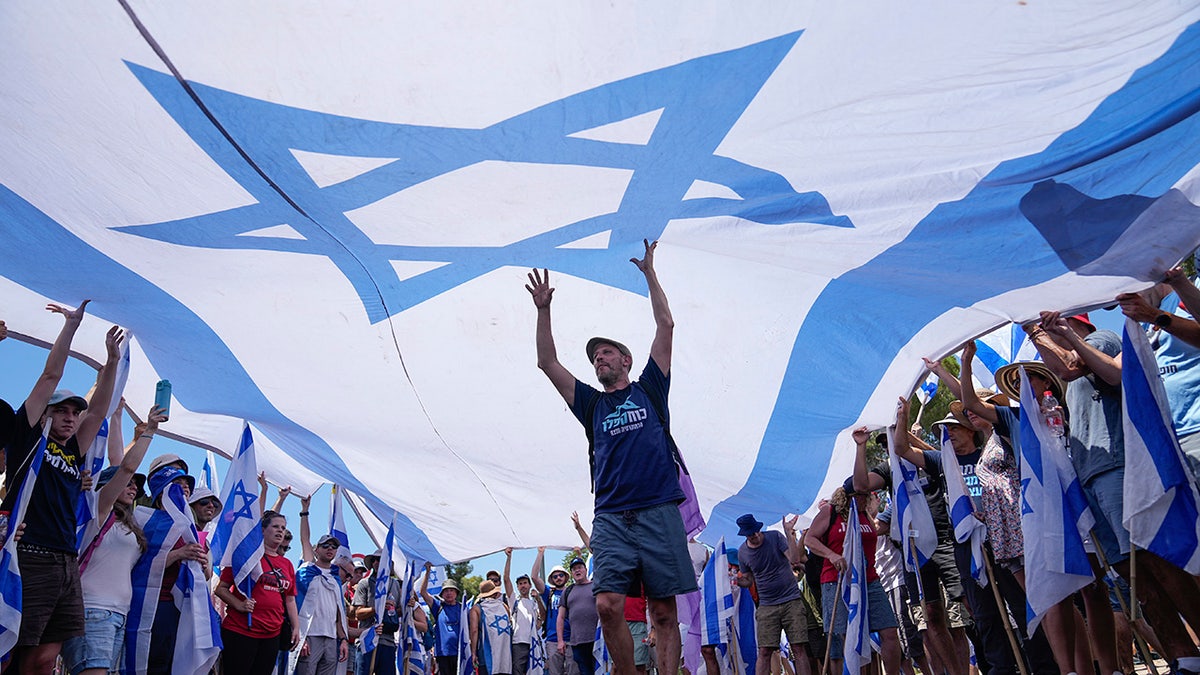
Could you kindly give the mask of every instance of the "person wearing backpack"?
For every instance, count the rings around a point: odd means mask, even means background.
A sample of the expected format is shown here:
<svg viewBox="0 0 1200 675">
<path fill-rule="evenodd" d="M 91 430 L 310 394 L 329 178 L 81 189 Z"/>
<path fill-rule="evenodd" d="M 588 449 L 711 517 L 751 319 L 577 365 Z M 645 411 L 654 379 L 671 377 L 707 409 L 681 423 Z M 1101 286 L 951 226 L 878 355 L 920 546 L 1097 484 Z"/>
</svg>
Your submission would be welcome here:
<svg viewBox="0 0 1200 675">
<path fill-rule="evenodd" d="M 587 342 L 586 352 L 603 392 L 576 379 L 558 360 L 551 327 L 550 306 L 554 289 L 550 287 L 548 270 L 531 270 L 527 287 L 537 311 L 536 338 L 538 365 L 584 426 L 589 443 L 595 501 L 592 539 L 595 556 L 593 590 L 605 640 L 617 674 L 623 675 L 635 672 L 633 641 L 624 613 L 626 596 L 638 594 L 639 581 L 644 582 L 649 611 L 656 630 L 661 667 L 672 672 L 680 661 L 681 645 L 675 596 L 698 590 L 687 547 L 687 533 L 679 507 L 687 498 L 681 484 L 687 474 L 669 429 L 668 395 L 674 323 L 665 294 L 654 269 L 654 255 L 658 242 L 644 241 L 644 258 L 630 260 L 646 278 L 656 330 L 645 367 L 636 381 L 631 381 L 632 354 L 626 345 L 610 338 L 594 337 Z"/>
</svg>

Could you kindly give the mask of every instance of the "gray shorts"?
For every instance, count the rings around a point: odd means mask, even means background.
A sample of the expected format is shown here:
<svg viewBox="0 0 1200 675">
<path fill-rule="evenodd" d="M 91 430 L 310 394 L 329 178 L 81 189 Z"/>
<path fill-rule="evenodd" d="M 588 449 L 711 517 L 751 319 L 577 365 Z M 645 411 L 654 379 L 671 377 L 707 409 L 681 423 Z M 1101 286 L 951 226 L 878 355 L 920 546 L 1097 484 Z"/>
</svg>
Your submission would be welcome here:
<svg viewBox="0 0 1200 675">
<path fill-rule="evenodd" d="M 594 555 L 593 593 L 611 592 L 626 595 L 639 595 L 643 583 L 647 599 L 663 599 L 698 590 L 687 546 L 687 537 L 677 504 L 667 503 L 633 511 L 597 514 L 594 518 L 591 547 Z"/>
<path fill-rule="evenodd" d="M 833 617 L 835 597 L 838 604 L 833 630 L 827 630 L 830 647 L 831 658 L 840 659 L 843 653 L 844 637 L 847 627 L 847 619 L 848 609 L 837 593 L 837 582 L 823 582 L 822 587 L 822 612 L 825 617 Z M 867 589 L 868 621 L 868 631 L 875 632 L 897 627 L 897 621 L 886 592 L 880 582 L 876 580 L 869 583 Z"/>
<path fill-rule="evenodd" d="M 633 641 L 634 649 L 634 662 L 635 666 L 648 666 L 652 661 L 652 656 L 651 649 L 648 643 L 648 624 L 643 621 L 639 622 L 627 621 Z"/>
<path fill-rule="evenodd" d="M 1108 563 L 1114 565 L 1127 559 L 1130 548 L 1129 534 L 1122 523 L 1123 511 L 1123 497 L 1124 467 L 1110 470 L 1094 476 L 1082 487 L 1096 522 L 1093 531 L 1093 544 L 1100 547 Z"/>
<path fill-rule="evenodd" d="M 777 605 L 761 605 L 756 612 L 756 634 L 757 644 L 760 649 L 778 649 L 780 645 L 780 634 L 786 633 L 789 644 L 795 648 L 808 641 L 807 612 L 803 598 L 796 598 Z"/>
</svg>

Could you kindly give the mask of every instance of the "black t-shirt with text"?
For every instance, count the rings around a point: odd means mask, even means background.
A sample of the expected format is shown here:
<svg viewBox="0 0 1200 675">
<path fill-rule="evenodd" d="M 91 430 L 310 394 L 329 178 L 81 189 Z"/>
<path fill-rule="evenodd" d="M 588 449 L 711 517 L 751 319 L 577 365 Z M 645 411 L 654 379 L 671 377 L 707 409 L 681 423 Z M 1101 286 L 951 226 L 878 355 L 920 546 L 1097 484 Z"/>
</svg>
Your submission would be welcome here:
<svg viewBox="0 0 1200 675">
<path fill-rule="evenodd" d="M 72 436 L 64 445 L 49 440 L 25 516 L 26 528 L 20 543 L 72 554 L 76 553 L 76 507 L 81 489 L 81 474 L 82 458 L 76 437 Z M 41 426 L 29 426 L 24 403 L 16 412 L 12 437 L 6 447 L 7 471 L 5 482 L 7 493 L 1 508 L 9 513 L 13 510 L 21 485 L 28 474 L 30 455 L 40 441 L 42 430 Z"/>
</svg>

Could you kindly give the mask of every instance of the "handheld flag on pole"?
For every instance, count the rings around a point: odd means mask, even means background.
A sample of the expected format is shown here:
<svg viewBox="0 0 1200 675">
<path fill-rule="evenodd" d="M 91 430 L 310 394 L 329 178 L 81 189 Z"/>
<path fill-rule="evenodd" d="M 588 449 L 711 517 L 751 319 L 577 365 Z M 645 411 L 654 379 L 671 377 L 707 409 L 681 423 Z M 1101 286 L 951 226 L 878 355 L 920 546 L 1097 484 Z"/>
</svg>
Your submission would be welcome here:
<svg viewBox="0 0 1200 675">
<path fill-rule="evenodd" d="M 1093 581 L 1094 577 L 1083 543 L 1084 538 L 1095 522 L 1073 468 L 1066 459 L 1062 438 L 1053 436 L 1042 417 L 1037 399 L 1022 367 L 1021 372 L 1021 416 L 1020 437 L 1021 441 L 1022 529 L 1026 534 L 1024 541 L 1028 629 L 1032 634 L 1048 609 Z"/>
<path fill-rule="evenodd" d="M 431 566 L 426 572 L 428 579 L 427 592 L 434 597 L 440 596 L 443 587 L 443 583 L 440 566 Z"/>
<path fill-rule="evenodd" d="M 939 388 L 939 379 L 936 374 L 931 373 L 920 386 L 916 391 L 916 395 L 921 406 L 924 407 L 936 394 Z"/>
<path fill-rule="evenodd" d="M 728 644 L 730 636 L 730 622 L 734 614 L 734 596 L 727 569 L 727 553 L 723 536 L 718 542 L 703 571 L 699 582 L 701 599 L 700 637 L 702 645 Z"/>
<path fill-rule="evenodd" d="M 602 628 L 598 622 L 595 632 L 595 638 L 593 644 L 593 675 L 604 675 L 611 672 L 611 661 L 604 637 Z"/>
<path fill-rule="evenodd" d="M 221 490 L 220 486 L 215 453 L 211 450 L 207 450 L 205 459 L 198 482 L 202 486 L 212 490 L 214 494 L 221 494 Z"/>
<path fill-rule="evenodd" d="M 23 586 L 17 558 L 16 541 L 12 535 L 17 525 L 23 522 L 47 449 L 50 421 L 47 420 L 40 438 L 31 454 L 28 472 L 21 484 L 15 505 L 8 521 L 6 537 L 0 550 L 0 655 L 7 655 L 16 644 L 19 635 L 23 604 Z"/>
<path fill-rule="evenodd" d="M 116 371 L 112 396 L 99 430 L 85 454 L 82 465 L 93 477 L 98 476 L 104 467 L 109 439 L 109 419 L 115 414 L 124 414 L 119 409 L 122 396 L 128 379 L 130 367 L 130 346 L 131 336 L 127 334 L 126 339 L 121 342 L 121 351 Z M 81 490 L 76 506 L 76 548 L 78 553 L 82 554 L 87 542 L 83 541 L 89 524 L 94 518 L 97 511 L 98 492 L 94 490 Z"/>
<path fill-rule="evenodd" d="M 983 543 L 986 537 L 986 526 L 975 514 L 973 503 L 968 493 L 946 426 L 943 424 L 941 436 L 941 456 L 947 491 L 948 510 L 956 541 L 961 544 L 969 542 L 971 554 L 970 572 L 973 578 L 982 586 L 986 586 L 988 581 L 983 550 Z"/>
<path fill-rule="evenodd" d="M 889 458 L 895 503 L 895 521 L 900 527 L 892 529 L 891 536 L 906 552 L 905 563 L 907 571 L 917 571 L 933 554 L 937 546 L 937 533 L 927 499 L 919 483 L 917 467 L 889 450 Z M 889 448 L 894 447 L 893 430 L 889 429 Z"/>
<path fill-rule="evenodd" d="M 234 575 L 234 586 L 246 597 L 251 597 L 253 587 L 261 573 L 261 562 L 264 553 L 259 498 L 255 488 L 257 481 L 257 467 L 252 433 L 249 424 L 245 423 L 239 444 L 228 471 L 222 496 L 222 510 L 213 533 L 210 551 L 216 564 L 221 567 L 231 567 Z"/>
<path fill-rule="evenodd" d="M 362 651 L 367 654 L 377 647 L 378 637 L 374 628 L 376 624 L 381 624 L 385 614 L 391 577 L 392 551 L 395 544 L 395 526 L 396 514 L 393 514 L 384 543 L 382 547 L 375 574 L 373 590 L 373 605 L 375 612 L 375 619 L 372 625 L 372 629 L 364 632 L 362 640 Z M 393 604 L 397 602 L 397 598 L 392 598 Z"/>
<path fill-rule="evenodd" d="M 216 612 L 201 563 L 194 560 L 181 561 L 178 578 L 171 591 L 176 607 L 180 613 L 172 672 L 184 675 L 198 675 L 209 672 L 215 663 L 223 647 L 220 635 L 220 617 Z M 164 509 L 172 519 L 172 531 L 180 530 L 184 544 L 199 544 L 199 538 L 180 486 L 172 485 L 167 488 L 167 498 L 163 502 Z"/>
<path fill-rule="evenodd" d="M 1151 552 L 1194 575 L 1200 574 L 1200 498 L 1194 477 L 1186 463 L 1175 433 L 1169 404 L 1149 342 L 1137 323 L 1127 318 L 1123 337 L 1122 404 L 1125 445 L 1124 512 L 1123 523 L 1129 532 L 1131 543 Z"/>
<path fill-rule="evenodd" d="M 871 661 L 871 647 L 869 638 L 866 558 L 862 543 L 857 499 L 851 498 L 850 511 L 846 522 L 843 555 L 848 564 L 847 570 L 848 580 L 842 593 L 842 599 L 847 608 L 847 625 L 844 648 L 843 675 L 859 675 L 861 667 Z"/>
<path fill-rule="evenodd" d="M 341 497 L 341 489 L 337 484 L 333 484 L 331 490 L 330 524 L 328 531 L 339 543 L 339 549 L 334 560 L 344 559 L 349 560 L 352 555 L 348 544 L 348 531 L 345 523 L 343 505 L 343 501 Z"/>
</svg>

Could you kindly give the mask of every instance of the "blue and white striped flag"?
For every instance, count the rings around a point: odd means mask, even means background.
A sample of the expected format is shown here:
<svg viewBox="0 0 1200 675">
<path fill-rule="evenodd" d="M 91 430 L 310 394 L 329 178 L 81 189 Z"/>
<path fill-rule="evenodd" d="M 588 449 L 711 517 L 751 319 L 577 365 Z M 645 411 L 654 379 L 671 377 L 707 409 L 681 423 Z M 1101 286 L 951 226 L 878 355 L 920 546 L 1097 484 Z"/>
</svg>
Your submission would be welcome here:
<svg viewBox="0 0 1200 675">
<path fill-rule="evenodd" d="M 740 675 L 750 675 L 756 672 L 757 655 L 756 622 L 756 609 L 750 589 L 738 587 L 735 597 L 735 616 L 732 639 L 736 648 L 734 658 L 741 666 Z"/>
<path fill-rule="evenodd" d="M 367 654 L 377 647 L 378 638 L 374 627 L 382 623 L 385 614 L 391 577 L 392 553 L 395 542 L 395 525 L 396 515 L 393 514 L 379 559 L 374 579 L 373 596 L 373 605 L 375 612 L 375 619 L 372 625 L 372 629 L 364 632 L 362 638 L 362 651 Z M 393 597 L 393 603 L 399 600 Z"/>
<path fill-rule="evenodd" d="M 34 487 L 40 471 L 47 448 L 47 442 L 50 423 L 48 419 L 43 429 L 43 433 L 31 454 L 29 468 L 25 478 L 21 484 L 15 505 L 9 519 L 7 537 L 0 552 L 0 655 L 6 655 L 14 648 L 19 635 L 23 604 L 23 587 L 18 562 L 15 539 L 12 535 L 19 524 L 23 522 Z"/>
<path fill-rule="evenodd" d="M 104 419 L 96 436 L 84 456 L 82 466 L 94 477 L 98 476 L 104 467 L 107 456 L 109 429 L 109 419 L 115 414 L 124 414 L 119 409 L 122 396 L 128 379 L 130 367 L 130 349 L 131 335 L 127 334 L 121 345 L 121 352 L 116 371 L 112 396 Z M 76 507 L 76 545 L 78 553 L 82 554 L 88 542 L 84 541 L 85 531 L 96 514 L 98 494 L 96 490 L 81 490 Z"/>
<path fill-rule="evenodd" d="M 604 675 L 612 671 L 612 667 L 610 655 L 608 651 L 601 626 L 598 621 L 595 633 L 595 638 L 593 644 L 593 675 Z"/>
<path fill-rule="evenodd" d="M 340 487 L 334 483 L 331 488 L 331 499 L 329 533 L 339 541 L 339 549 L 334 560 L 344 559 L 349 560 L 352 554 L 348 544 L 348 532 L 345 522 L 343 504 Z"/>
<path fill-rule="evenodd" d="M 468 625 L 468 619 L 470 611 L 475 603 L 473 598 L 464 602 L 459 602 L 462 606 L 459 633 L 459 675 L 475 675 L 475 669 L 471 647 Z"/>
<path fill-rule="evenodd" d="M 214 563 L 220 567 L 231 567 L 234 575 L 234 584 L 246 597 L 250 597 L 255 583 L 262 572 L 263 540 L 261 525 L 261 510 L 257 488 L 257 466 L 252 433 L 249 424 L 245 423 L 237 451 L 234 456 L 226 477 L 224 490 L 221 497 L 222 511 L 218 517 L 210 548 Z"/>
<path fill-rule="evenodd" d="M 167 487 L 160 510 L 152 510 L 139 507 L 138 512 L 147 541 L 147 550 L 139 559 L 131 573 L 133 596 L 126 622 L 125 656 L 123 672 L 129 675 L 139 675 L 147 671 L 152 628 L 157 611 L 167 556 L 181 539 L 186 543 L 198 543 L 198 537 L 180 486 L 172 484 Z M 195 561 L 182 561 L 176 583 L 170 591 L 180 612 L 180 618 L 172 671 L 192 675 L 209 671 L 221 650 L 219 618 L 215 611 L 201 565 Z"/>
<path fill-rule="evenodd" d="M 1125 444 L 1124 512 L 1123 523 L 1129 532 L 1131 543 L 1149 551 L 1194 575 L 1200 574 L 1200 498 L 1194 477 L 1186 463 L 1175 433 L 1169 404 L 1156 361 L 1145 334 L 1137 323 L 1127 318 L 1123 338 L 1122 403 Z"/>
<path fill-rule="evenodd" d="M 846 573 L 848 577 L 842 595 L 842 599 L 847 609 L 847 623 L 843 659 L 843 675 L 859 675 L 862 667 L 871 661 L 868 618 L 869 614 L 867 591 L 867 573 L 865 553 L 862 546 L 862 536 L 856 499 L 852 498 L 848 517 L 846 522 L 843 555 L 848 564 Z"/>
<path fill-rule="evenodd" d="M 937 546 L 937 534 L 932 515 L 925 495 L 920 486 L 917 467 L 910 462 L 899 457 L 893 452 L 889 452 L 889 459 L 895 503 L 894 524 L 900 525 L 891 529 L 891 537 L 900 544 L 904 552 L 905 566 L 908 571 L 916 571 L 932 556 Z M 894 430 L 889 428 L 889 448 L 895 447 Z"/>
<path fill-rule="evenodd" d="M 435 565 L 428 569 L 426 573 L 429 577 L 427 591 L 431 595 L 435 597 L 440 596 L 442 590 L 443 584 L 442 574 L 440 566 Z"/>
<path fill-rule="evenodd" d="M 398 672 L 404 675 L 425 675 L 428 666 L 426 649 L 420 635 L 416 629 L 413 617 L 416 608 L 408 608 L 406 600 L 406 608 L 404 614 L 405 637 L 403 650 L 399 650 L 403 655 L 403 663 L 398 663 Z"/>
<path fill-rule="evenodd" d="M 948 433 L 948 429 L 943 424 L 941 436 L 941 456 L 947 491 L 948 510 L 956 541 L 961 544 L 969 542 L 971 554 L 971 575 L 982 587 L 988 584 L 983 548 L 983 544 L 986 537 L 986 525 L 976 516 L 973 503 L 967 491 L 958 460 Z"/>
<path fill-rule="evenodd" d="M 728 644 L 730 637 L 730 623 L 734 614 L 734 601 L 733 590 L 729 580 L 727 554 L 723 536 L 718 542 L 703 571 L 699 581 L 701 600 L 701 614 L 700 627 L 701 645 Z"/>
<path fill-rule="evenodd" d="M 1024 540 L 1028 630 L 1032 633 L 1048 609 L 1093 581 L 1094 575 L 1082 542 L 1095 523 L 1076 475 L 1066 456 L 1063 438 L 1052 435 L 1041 414 L 1036 395 L 1021 369 L 1021 442 L 1022 528 Z"/>
<path fill-rule="evenodd" d="M 221 494 L 221 491 L 215 453 L 211 450 L 207 450 L 205 460 L 199 478 L 199 485 L 212 490 L 214 494 Z"/>
<path fill-rule="evenodd" d="M 530 652 L 528 664 L 527 675 L 544 675 L 546 671 L 547 661 L 547 657 L 544 632 L 535 625 L 531 637 Z"/>
<path fill-rule="evenodd" d="M 921 405 L 927 404 L 937 393 L 939 386 L 939 379 L 936 374 L 930 373 L 925 380 L 916 391 L 916 395 Z"/>
</svg>

